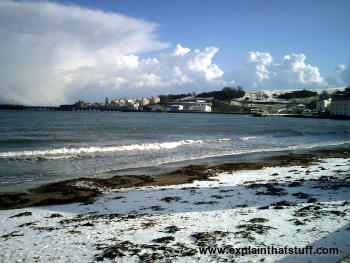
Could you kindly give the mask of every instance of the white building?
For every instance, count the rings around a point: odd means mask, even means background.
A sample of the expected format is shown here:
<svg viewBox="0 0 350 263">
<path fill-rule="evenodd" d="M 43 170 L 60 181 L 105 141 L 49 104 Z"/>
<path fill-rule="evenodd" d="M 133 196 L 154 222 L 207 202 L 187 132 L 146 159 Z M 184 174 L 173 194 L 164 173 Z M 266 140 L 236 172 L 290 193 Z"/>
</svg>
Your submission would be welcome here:
<svg viewBox="0 0 350 263">
<path fill-rule="evenodd" d="M 329 112 L 331 109 L 331 103 L 332 99 L 331 98 L 327 100 L 318 101 L 316 104 L 316 111 L 321 112 Z"/>
<path fill-rule="evenodd" d="M 139 103 L 135 102 L 137 103 L 129 104 L 127 107 L 128 109 L 133 110 L 138 110 L 139 108 Z"/>
<path fill-rule="evenodd" d="M 140 106 L 144 106 L 150 104 L 150 100 L 147 98 L 140 98 L 136 100 L 138 101 L 136 102 L 138 102 Z"/>
<path fill-rule="evenodd" d="M 193 105 L 192 107 L 191 105 L 191 110 L 201 112 L 211 112 L 211 107 L 207 105 Z"/>
<path fill-rule="evenodd" d="M 187 112 L 191 111 L 196 112 L 211 112 L 211 107 L 212 103 L 207 102 L 203 101 L 184 101 L 180 102 L 175 103 L 177 104 L 172 104 L 175 102 L 170 103 L 170 109 L 171 111 L 175 111 L 182 110 Z M 171 106 L 176 106 L 174 107 Z"/>
<path fill-rule="evenodd" d="M 334 96 L 331 103 L 331 115 L 337 115 L 346 116 L 350 116 L 350 94 L 341 94 Z"/>
<path fill-rule="evenodd" d="M 148 98 L 149 102 L 149 104 L 155 104 L 160 103 L 160 98 L 157 96 L 153 96 Z"/>
<path fill-rule="evenodd" d="M 107 105 L 110 107 L 116 108 L 120 108 L 123 107 L 124 103 L 124 101 L 118 100 L 113 100 Z"/>
<path fill-rule="evenodd" d="M 181 105 L 171 105 L 170 108 L 171 111 L 182 111 L 183 110 L 183 106 Z"/>
</svg>

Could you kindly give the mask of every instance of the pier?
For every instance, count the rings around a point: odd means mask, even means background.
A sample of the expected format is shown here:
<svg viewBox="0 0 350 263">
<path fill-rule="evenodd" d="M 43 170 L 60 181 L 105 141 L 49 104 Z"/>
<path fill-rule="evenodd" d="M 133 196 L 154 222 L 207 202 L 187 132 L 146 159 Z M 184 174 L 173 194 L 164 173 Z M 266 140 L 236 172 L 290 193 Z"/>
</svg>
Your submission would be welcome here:
<svg viewBox="0 0 350 263">
<path fill-rule="evenodd" d="M 105 109 L 100 108 L 90 107 L 78 107 L 70 105 L 53 106 L 33 106 L 15 105 L 0 105 L 0 110 L 17 110 L 36 111 L 100 111 Z"/>
</svg>

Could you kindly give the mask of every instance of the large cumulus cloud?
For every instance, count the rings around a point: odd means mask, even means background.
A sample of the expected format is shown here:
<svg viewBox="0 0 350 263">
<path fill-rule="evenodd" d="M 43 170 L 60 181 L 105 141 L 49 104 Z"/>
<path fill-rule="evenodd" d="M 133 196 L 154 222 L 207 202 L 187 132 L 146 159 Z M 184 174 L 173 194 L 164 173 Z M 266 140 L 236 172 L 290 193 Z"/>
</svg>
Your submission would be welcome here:
<svg viewBox="0 0 350 263">
<path fill-rule="evenodd" d="M 248 53 L 240 68 L 231 72 L 226 73 L 225 76 L 226 80 L 234 79 L 237 82 L 247 88 L 262 89 L 275 89 L 308 88 L 315 88 L 324 87 L 328 84 L 323 77 L 321 77 L 318 68 L 305 63 L 306 56 L 303 54 L 295 54 L 285 55 L 282 59 L 280 63 L 275 63 L 272 57 L 269 53 L 257 52 L 248 52 Z"/>
<path fill-rule="evenodd" d="M 24 2 L 0 1 L 0 61 L 1 65 L 0 76 L 1 92 L 0 101 L 14 101 L 18 103 L 41 103 L 54 104 L 66 102 L 72 94 L 89 85 L 99 80 L 103 80 L 118 68 L 118 57 L 127 54 L 133 54 L 157 50 L 165 48 L 168 44 L 157 41 L 155 32 L 157 25 L 117 14 L 85 9 L 75 6 L 67 6 L 45 2 Z"/>
<path fill-rule="evenodd" d="M 78 99 L 93 101 L 100 101 L 106 96 L 113 98 L 124 96 L 135 97 L 171 93 L 213 90 L 221 88 L 225 85 L 240 85 L 247 89 L 271 89 L 320 87 L 328 85 L 325 79 L 321 77 L 317 67 L 308 65 L 304 54 L 288 54 L 277 64 L 270 54 L 261 52 L 249 52 L 239 69 L 224 73 L 217 64 L 213 64 L 213 58 L 220 48 L 208 47 L 201 50 L 184 47 L 179 44 L 168 49 L 169 44 L 158 40 L 156 24 L 117 14 L 46 2 L 24 2 L 0 1 L 0 102 L 30 104 L 39 104 L 54 105 L 73 102 Z M 146 52 L 157 51 L 158 55 L 147 58 Z M 348 67 L 339 68 L 339 74 L 347 74 Z"/>
<path fill-rule="evenodd" d="M 191 50 L 178 44 L 175 47 L 161 52 L 157 57 L 143 59 L 136 55 L 131 54 L 127 55 L 116 56 L 114 65 L 112 66 L 113 70 L 106 74 L 106 72 L 94 81 L 93 80 L 81 89 L 77 90 L 77 94 L 72 94 L 74 98 L 82 98 L 92 100 L 102 93 L 104 96 L 113 97 L 123 97 L 125 96 L 134 97 L 184 92 L 199 91 L 204 91 L 208 89 L 215 89 L 222 86 L 226 83 L 220 78 L 223 74 L 220 68 L 216 65 L 212 63 L 212 59 L 218 50 L 218 48 L 212 47 L 205 48 L 204 50 Z"/>
</svg>

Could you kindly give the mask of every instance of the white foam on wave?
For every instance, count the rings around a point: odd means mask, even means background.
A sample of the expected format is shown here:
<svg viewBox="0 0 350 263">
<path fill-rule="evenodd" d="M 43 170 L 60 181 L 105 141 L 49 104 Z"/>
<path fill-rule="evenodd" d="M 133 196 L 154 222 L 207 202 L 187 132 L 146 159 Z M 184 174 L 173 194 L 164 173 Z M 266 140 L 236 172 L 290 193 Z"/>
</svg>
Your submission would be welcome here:
<svg viewBox="0 0 350 263">
<path fill-rule="evenodd" d="M 302 150 L 328 146 L 334 146 L 346 144 L 350 143 L 350 141 L 342 141 L 340 142 L 332 142 L 321 144 L 314 144 L 298 145 L 286 147 L 258 149 L 254 149 L 234 151 L 225 152 L 209 154 L 205 155 L 195 156 L 183 158 L 178 158 L 165 160 L 161 160 L 150 163 L 145 163 L 140 165 L 134 166 L 127 166 L 117 169 L 110 169 L 99 172 L 103 173 L 108 173 L 115 172 L 120 170 L 129 169 L 144 168 L 162 165 L 165 164 L 184 162 L 194 160 L 199 160 L 209 158 L 218 158 L 228 156 L 235 156 L 239 155 L 255 153 L 270 152 L 280 152 L 292 150 Z"/>
<path fill-rule="evenodd" d="M 44 157 L 47 159 L 57 159 L 72 158 L 79 154 L 85 154 L 107 152 L 128 151 L 132 151 L 139 150 L 137 151 L 150 150 L 158 150 L 171 149 L 186 145 L 190 145 L 208 143 L 228 142 L 233 139 L 227 138 L 223 139 L 213 140 L 185 140 L 170 142 L 155 143 L 145 144 L 138 144 L 115 146 L 107 146 L 103 147 L 93 146 L 89 147 L 69 148 L 63 148 L 40 150 L 30 150 L 22 151 L 6 152 L 0 153 L 0 158 L 30 157 L 33 156 L 58 156 L 56 157 Z"/>
<path fill-rule="evenodd" d="M 38 160 L 57 160 L 74 158 L 78 158 L 80 154 L 88 154 L 108 152 L 133 151 L 160 150 L 173 149 L 182 146 L 209 143 L 229 143 L 235 139 L 229 138 L 222 138 L 224 139 L 208 140 L 185 140 L 170 142 L 143 144 L 138 144 L 115 146 L 96 147 L 98 146 L 71 148 L 63 148 L 40 150 L 14 151 L 15 152 L 0 152 L 0 158 L 15 158 L 20 157 L 29 158 L 34 157 Z M 204 158 L 217 157 L 228 155 L 233 155 L 249 153 L 260 152 L 292 150 L 305 149 L 326 146 L 332 146 L 350 143 L 350 139 L 345 141 L 320 143 L 310 144 L 271 148 L 259 149 L 250 149 L 226 153 L 222 153 L 197 157 L 190 157 L 186 160 L 200 159 Z M 237 138 L 244 141 L 256 139 L 258 137 L 251 136 L 246 137 Z"/>
<path fill-rule="evenodd" d="M 255 136 L 248 136 L 244 137 L 241 137 L 240 140 L 247 141 L 248 140 L 252 140 L 256 138 Z"/>
<path fill-rule="evenodd" d="M 227 152 L 216 154 L 204 155 L 196 157 L 192 157 L 181 160 L 177 159 L 178 160 L 171 160 L 158 163 L 160 164 L 158 165 L 163 164 L 177 162 L 192 160 L 196 160 L 210 158 L 239 155 L 246 154 L 264 152 L 275 152 L 293 150 L 303 150 L 315 148 L 320 147 L 341 145 L 350 143 L 350 140 L 338 142 L 320 143 L 310 144 L 300 145 L 290 146 L 283 148 L 284 147 L 272 148 L 266 148 L 243 150 Z"/>
</svg>

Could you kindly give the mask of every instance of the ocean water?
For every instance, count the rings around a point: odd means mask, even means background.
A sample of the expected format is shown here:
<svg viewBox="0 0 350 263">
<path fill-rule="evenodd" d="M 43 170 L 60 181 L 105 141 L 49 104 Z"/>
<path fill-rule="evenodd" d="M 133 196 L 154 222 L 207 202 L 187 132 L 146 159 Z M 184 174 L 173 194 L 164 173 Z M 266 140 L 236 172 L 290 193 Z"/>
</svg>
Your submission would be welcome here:
<svg viewBox="0 0 350 263">
<path fill-rule="evenodd" d="M 155 173 L 186 164 L 199 162 L 206 163 L 222 159 L 239 158 L 243 155 L 247 159 L 256 157 L 264 153 L 269 154 L 318 148 L 350 145 L 350 122 L 338 120 L 283 118 L 256 118 L 246 115 L 149 113 L 133 112 L 60 112 L 38 111 L 0 111 L 0 192 L 25 190 L 43 183 L 78 177 L 108 177 L 116 174 L 135 173 Z"/>
</svg>

